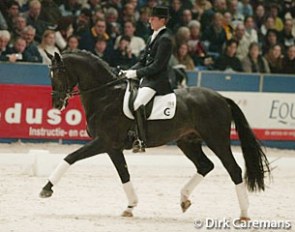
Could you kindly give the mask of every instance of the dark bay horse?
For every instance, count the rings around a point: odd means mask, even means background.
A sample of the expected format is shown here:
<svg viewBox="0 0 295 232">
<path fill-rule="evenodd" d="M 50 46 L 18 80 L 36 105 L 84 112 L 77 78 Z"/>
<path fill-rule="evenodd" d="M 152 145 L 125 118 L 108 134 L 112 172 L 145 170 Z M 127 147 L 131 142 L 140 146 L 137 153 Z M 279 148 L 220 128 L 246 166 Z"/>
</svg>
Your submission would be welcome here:
<svg viewBox="0 0 295 232">
<path fill-rule="evenodd" d="M 206 144 L 218 157 L 228 172 L 235 186 L 241 212 L 240 219 L 248 220 L 247 210 L 249 206 L 246 185 L 250 191 L 264 190 L 265 186 L 264 181 L 265 173 L 270 171 L 268 161 L 253 133 L 244 115 L 238 106 L 230 99 L 224 97 L 212 90 L 204 88 L 186 88 L 175 91 L 177 98 L 177 105 L 175 117 L 169 120 L 147 121 L 147 147 L 154 147 L 163 145 L 171 141 L 176 141 L 177 145 L 196 167 L 196 172 L 181 190 L 181 207 L 184 213 L 191 204 L 189 197 L 195 187 L 215 166 L 202 151 L 202 143 Z M 40 197 L 50 197 L 53 193 L 52 187 L 57 183 L 69 167 L 77 161 L 103 153 L 107 153 L 115 166 L 123 185 L 128 201 L 128 208 L 123 212 L 123 216 L 132 216 L 132 210 L 137 204 L 137 197 L 132 185 L 126 162 L 124 157 L 123 150 L 131 148 L 128 133 L 134 126 L 134 121 L 127 118 L 123 112 L 123 99 L 127 84 L 112 73 L 110 68 L 104 61 L 85 51 L 65 52 L 62 57 L 56 53 L 52 56 L 48 54 L 52 62 L 51 68 L 52 94 L 53 107 L 60 109 L 65 107 L 69 98 L 75 93 L 74 87 L 78 86 L 81 99 L 86 115 L 89 134 L 94 139 L 76 151 L 66 156 L 52 174 L 40 193 Z M 232 120 L 234 122 L 239 136 L 246 167 L 245 182 L 243 182 L 241 169 L 234 159 L 230 145 L 230 133 Z"/>
</svg>

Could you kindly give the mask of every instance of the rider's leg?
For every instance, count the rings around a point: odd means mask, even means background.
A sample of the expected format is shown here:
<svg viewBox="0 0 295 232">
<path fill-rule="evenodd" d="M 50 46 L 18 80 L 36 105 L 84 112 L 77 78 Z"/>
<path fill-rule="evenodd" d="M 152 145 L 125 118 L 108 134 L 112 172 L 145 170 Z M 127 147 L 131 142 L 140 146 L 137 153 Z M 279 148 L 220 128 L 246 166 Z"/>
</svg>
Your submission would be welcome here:
<svg viewBox="0 0 295 232">
<path fill-rule="evenodd" d="M 133 145 L 133 152 L 145 152 L 146 138 L 144 127 L 145 116 L 144 111 L 144 107 L 153 97 L 156 93 L 156 91 L 148 87 L 141 87 L 143 88 L 139 88 L 137 97 L 136 98 L 134 102 L 135 119 L 137 127 L 137 136 L 138 138 Z"/>
</svg>

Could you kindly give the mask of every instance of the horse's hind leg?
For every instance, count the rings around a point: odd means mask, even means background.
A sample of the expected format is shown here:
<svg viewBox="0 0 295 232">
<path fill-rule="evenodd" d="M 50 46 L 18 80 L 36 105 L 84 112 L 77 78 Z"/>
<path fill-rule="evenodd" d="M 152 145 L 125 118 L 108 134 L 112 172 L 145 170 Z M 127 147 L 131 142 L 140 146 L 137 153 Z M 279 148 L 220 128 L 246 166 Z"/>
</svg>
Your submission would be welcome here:
<svg viewBox="0 0 295 232">
<path fill-rule="evenodd" d="M 182 140 L 177 141 L 177 145 L 183 152 L 194 164 L 197 170 L 197 173 L 193 176 L 191 178 L 183 187 L 181 191 L 181 207 L 184 213 L 190 206 L 191 204 L 189 197 L 193 190 L 214 167 L 213 163 L 209 160 L 202 150 L 202 146 L 201 141 L 191 140 L 188 138 L 184 139 L 180 139 Z"/>
<path fill-rule="evenodd" d="M 97 154 L 105 152 L 104 149 L 103 143 L 98 139 L 94 139 L 79 149 L 70 154 L 64 158 L 52 173 L 48 179 L 48 181 L 40 193 L 40 197 L 45 198 L 50 197 L 53 193 L 52 187 L 58 183 L 61 178 L 65 173 L 71 165 L 80 160 L 91 157 Z"/>
<path fill-rule="evenodd" d="M 223 135 L 221 140 L 215 140 L 220 142 L 217 143 L 219 144 L 212 144 L 211 141 L 207 142 L 208 147 L 216 154 L 221 161 L 223 165 L 226 169 L 235 185 L 235 189 L 237 194 L 239 204 L 241 212 L 240 217 L 241 220 L 249 220 L 248 213 L 249 203 L 247 190 L 242 178 L 242 171 L 240 167 L 235 160 L 230 147 L 230 143 L 229 138 L 225 140 Z"/>
<path fill-rule="evenodd" d="M 132 182 L 131 182 L 127 164 L 124 155 L 122 151 L 115 150 L 108 153 L 120 177 L 121 181 L 123 185 L 123 188 L 128 200 L 128 204 L 127 208 L 122 214 L 123 217 L 132 217 L 133 215 L 133 208 L 137 206 L 138 200 L 137 196 L 133 187 Z"/>
</svg>

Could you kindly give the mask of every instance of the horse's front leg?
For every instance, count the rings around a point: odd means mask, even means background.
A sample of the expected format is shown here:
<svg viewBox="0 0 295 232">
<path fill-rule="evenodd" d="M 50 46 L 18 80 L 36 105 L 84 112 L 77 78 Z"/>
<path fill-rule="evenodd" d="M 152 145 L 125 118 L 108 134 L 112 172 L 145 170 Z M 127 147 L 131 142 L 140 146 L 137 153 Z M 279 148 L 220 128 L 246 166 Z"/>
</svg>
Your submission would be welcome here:
<svg viewBox="0 0 295 232">
<path fill-rule="evenodd" d="M 125 217 L 132 217 L 133 215 L 133 210 L 136 205 L 137 207 L 138 199 L 132 184 L 130 180 L 130 176 L 125 158 L 123 152 L 119 150 L 115 150 L 115 151 L 108 152 L 109 155 L 120 177 L 123 187 L 124 190 L 128 200 L 128 205 L 125 211 L 123 211 L 122 216 Z"/>
<path fill-rule="evenodd" d="M 71 165 L 80 160 L 91 157 L 98 154 L 106 152 L 105 151 L 104 146 L 102 141 L 97 138 L 96 138 L 85 145 L 79 149 L 68 155 L 64 158 L 52 173 L 49 177 L 48 180 L 47 184 L 43 187 L 41 192 L 40 193 L 40 197 L 45 198 L 51 197 L 53 193 L 52 187 L 56 185 Z"/>
</svg>

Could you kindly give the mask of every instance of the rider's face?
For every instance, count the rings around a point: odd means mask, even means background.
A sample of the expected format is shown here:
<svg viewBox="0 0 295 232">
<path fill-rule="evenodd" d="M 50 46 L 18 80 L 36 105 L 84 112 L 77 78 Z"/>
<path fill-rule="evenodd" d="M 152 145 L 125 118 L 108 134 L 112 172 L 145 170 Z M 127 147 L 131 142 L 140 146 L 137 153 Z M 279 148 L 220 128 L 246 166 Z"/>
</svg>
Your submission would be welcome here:
<svg viewBox="0 0 295 232">
<path fill-rule="evenodd" d="M 165 25 L 165 21 L 167 21 L 163 18 L 160 18 L 155 16 L 152 16 L 149 18 L 149 22 L 153 31 L 154 30 L 156 31 Z"/>
</svg>

